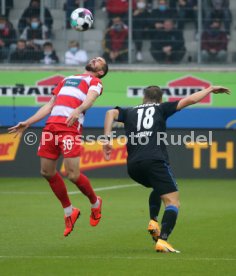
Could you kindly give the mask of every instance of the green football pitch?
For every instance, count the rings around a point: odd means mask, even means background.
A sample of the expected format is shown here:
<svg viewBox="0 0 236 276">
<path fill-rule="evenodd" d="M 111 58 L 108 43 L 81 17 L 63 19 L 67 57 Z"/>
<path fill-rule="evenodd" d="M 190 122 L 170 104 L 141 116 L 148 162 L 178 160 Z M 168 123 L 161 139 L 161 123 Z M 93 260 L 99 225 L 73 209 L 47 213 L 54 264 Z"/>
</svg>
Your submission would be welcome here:
<svg viewBox="0 0 236 276">
<path fill-rule="evenodd" d="M 44 180 L 37 178 L 10 178 L 0 178 L 0 217 L 1 221 L 0 240 L 0 275 L 82 275 L 104 275 L 181 275 L 236 275 L 236 180 L 178 180 L 181 198 L 181 207 L 176 227 L 169 240 L 172 245 L 182 252 L 178 254 L 164 254 L 155 252 L 153 243 L 146 230 L 149 219 L 148 212 L 148 198 L 150 190 L 138 185 L 127 179 L 92 179 L 93 186 L 103 198 L 103 217 L 99 225 L 93 228 L 89 225 L 90 206 L 87 198 L 80 194 L 72 184 L 68 183 L 68 190 L 73 204 L 81 209 L 81 216 L 77 222 L 71 235 L 67 239 L 63 237 L 64 224 L 63 213 L 59 203 Z"/>
</svg>

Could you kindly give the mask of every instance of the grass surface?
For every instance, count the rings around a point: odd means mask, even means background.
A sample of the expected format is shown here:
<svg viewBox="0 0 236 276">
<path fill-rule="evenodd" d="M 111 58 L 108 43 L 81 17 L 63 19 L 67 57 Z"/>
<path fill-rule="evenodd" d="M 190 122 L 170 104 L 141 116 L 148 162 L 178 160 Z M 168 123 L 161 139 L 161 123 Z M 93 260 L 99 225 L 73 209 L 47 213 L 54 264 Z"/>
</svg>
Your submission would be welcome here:
<svg viewBox="0 0 236 276">
<path fill-rule="evenodd" d="M 68 238 L 63 238 L 64 223 L 62 209 L 45 181 L 41 179 L 6 179 L 0 178 L 0 217 L 1 221 L 0 240 L 0 272 L 2 276 L 11 275 L 118 275 L 236 275 L 236 180 L 179 180 L 179 186 L 181 198 L 181 209 L 176 227 L 169 240 L 176 248 L 180 250 L 182 254 L 163 254 L 154 252 L 154 245 L 146 230 L 149 219 L 147 202 L 150 190 L 140 186 L 124 187 L 120 189 L 102 190 L 97 193 L 103 197 L 103 219 L 97 227 L 92 228 L 89 224 L 90 206 L 87 198 L 80 194 L 74 194 L 70 195 L 73 204 L 81 209 L 82 214 L 76 225 L 72 234 Z M 92 179 L 94 188 L 108 187 L 134 183 L 128 179 L 117 179 L 105 180 Z M 68 191 L 76 191 L 75 187 L 68 183 Z"/>
</svg>

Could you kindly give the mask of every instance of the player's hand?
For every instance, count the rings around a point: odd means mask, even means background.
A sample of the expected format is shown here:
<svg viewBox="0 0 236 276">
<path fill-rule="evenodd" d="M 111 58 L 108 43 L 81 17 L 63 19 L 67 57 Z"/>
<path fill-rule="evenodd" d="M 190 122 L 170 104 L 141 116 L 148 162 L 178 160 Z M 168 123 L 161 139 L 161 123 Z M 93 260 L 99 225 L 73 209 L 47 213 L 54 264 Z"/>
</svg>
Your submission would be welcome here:
<svg viewBox="0 0 236 276">
<path fill-rule="evenodd" d="M 69 127 L 73 125 L 76 121 L 78 121 L 80 113 L 79 112 L 76 108 L 70 115 L 67 119 L 66 122 L 67 126 Z"/>
<path fill-rule="evenodd" d="M 211 89 L 211 93 L 217 94 L 224 93 L 229 94 L 231 93 L 229 89 L 225 87 L 221 86 L 211 86 L 210 89 Z"/>
<path fill-rule="evenodd" d="M 103 151 L 104 159 L 107 161 L 109 161 L 111 156 L 112 148 L 112 146 L 108 140 L 103 146 Z"/>
<path fill-rule="evenodd" d="M 13 137 L 17 137 L 18 135 L 23 133 L 29 126 L 29 125 L 26 121 L 24 122 L 20 122 L 15 126 L 8 128 L 8 132 L 9 134 L 13 133 L 17 134 Z"/>
</svg>

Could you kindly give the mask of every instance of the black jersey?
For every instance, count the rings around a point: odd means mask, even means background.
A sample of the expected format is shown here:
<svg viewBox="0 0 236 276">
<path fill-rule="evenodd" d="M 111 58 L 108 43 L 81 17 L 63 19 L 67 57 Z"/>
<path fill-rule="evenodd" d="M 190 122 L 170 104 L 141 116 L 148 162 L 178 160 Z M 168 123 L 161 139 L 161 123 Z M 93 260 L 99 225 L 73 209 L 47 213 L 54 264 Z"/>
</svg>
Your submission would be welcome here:
<svg viewBox="0 0 236 276">
<path fill-rule="evenodd" d="M 128 139 L 127 144 L 128 162 L 132 162 L 147 159 L 162 160 L 168 163 L 169 162 L 165 142 L 158 138 L 162 136 L 166 131 L 166 122 L 167 118 L 174 114 L 177 110 L 178 101 L 175 102 L 169 102 L 158 104 L 153 103 L 149 104 L 144 104 L 136 106 L 132 108 L 125 108 L 116 107 L 119 111 L 118 121 L 124 123 L 125 131 L 126 135 Z"/>
</svg>

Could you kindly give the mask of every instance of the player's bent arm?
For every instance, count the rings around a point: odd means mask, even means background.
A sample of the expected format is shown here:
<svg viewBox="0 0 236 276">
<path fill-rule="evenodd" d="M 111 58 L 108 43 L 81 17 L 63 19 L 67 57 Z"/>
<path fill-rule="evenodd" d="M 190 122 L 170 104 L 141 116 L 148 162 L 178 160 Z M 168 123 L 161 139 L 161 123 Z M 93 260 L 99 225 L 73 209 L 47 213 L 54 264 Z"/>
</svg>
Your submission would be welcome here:
<svg viewBox="0 0 236 276">
<path fill-rule="evenodd" d="M 96 91 L 92 90 L 89 90 L 87 94 L 86 98 L 82 104 L 78 107 L 78 112 L 79 114 L 85 111 L 91 107 L 92 107 L 94 103 L 98 97 L 99 95 Z"/>
<path fill-rule="evenodd" d="M 104 135 L 109 136 L 111 134 L 112 128 L 112 127 L 114 120 L 117 120 L 119 115 L 119 110 L 117 109 L 110 109 L 112 110 L 108 110 L 106 113 L 104 125 Z"/>
<path fill-rule="evenodd" d="M 111 157 L 112 149 L 112 145 L 110 142 L 110 136 L 112 128 L 113 121 L 118 119 L 119 113 L 120 112 L 116 109 L 111 109 L 113 110 L 108 110 L 106 113 L 104 125 L 104 133 L 107 138 L 107 140 L 103 146 L 103 150 L 104 158 L 106 161 L 109 161 Z"/>
<path fill-rule="evenodd" d="M 217 94 L 219 93 L 223 93 L 230 94 L 230 90 L 227 88 L 220 86 L 211 86 L 207 88 L 197 92 L 187 97 L 180 100 L 177 106 L 177 110 L 179 110 L 191 105 L 195 104 L 199 102 L 211 93 Z"/>
<path fill-rule="evenodd" d="M 86 98 L 81 105 L 77 108 L 75 108 L 68 118 L 67 117 L 66 123 L 68 127 L 72 126 L 78 119 L 81 113 L 82 113 L 91 107 L 92 107 L 96 99 L 98 98 L 99 94 L 98 95 L 97 91 L 91 90 L 89 90 L 87 94 Z"/>
</svg>

